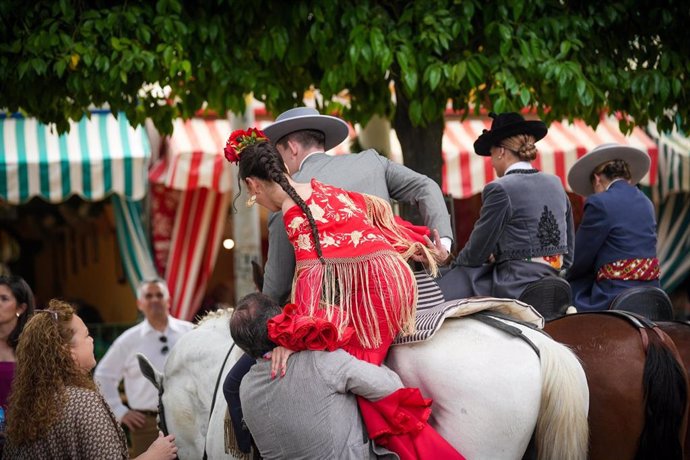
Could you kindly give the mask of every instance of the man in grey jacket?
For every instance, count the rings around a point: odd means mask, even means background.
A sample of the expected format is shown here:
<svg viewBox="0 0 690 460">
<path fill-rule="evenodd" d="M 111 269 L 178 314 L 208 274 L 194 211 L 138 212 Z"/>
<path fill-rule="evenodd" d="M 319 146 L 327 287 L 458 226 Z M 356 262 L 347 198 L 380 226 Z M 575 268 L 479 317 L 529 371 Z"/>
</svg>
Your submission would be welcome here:
<svg viewBox="0 0 690 460">
<path fill-rule="evenodd" d="M 386 396 L 403 387 L 399 377 L 384 366 L 379 367 L 354 358 L 342 349 L 332 352 L 304 351 L 291 355 L 287 372 L 283 378 L 273 379 L 269 378 L 271 361 L 262 357 L 276 346 L 269 339 L 266 325 L 268 320 L 281 312 L 279 305 L 263 294 L 256 293 L 247 295 L 240 301 L 230 322 L 231 335 L 236 344 L 257 361 L 242 381 L 240 395 L 245 422 L 252 434 L 263 459 L 318 459 L 331 458 L 348 459 L 399 458 L 395 454 L 376 446 L 368 438 L 359 413 L 355 394 L 374 401 Z"/>
<path fill-rule="evenodd" d="M 322 182 L 349 190 L 378 196 L 387 200 L 394 200 L 411 204 L 418 208 L 426 226 L 431 230 L 441 261 L 447 257 L 452 243 L 452 233 L 449 215 L 439 186 L 433 180 L 406 167 L 391 161 L 371 149 L 360 153 L 332 156 L 324 153 L 343 142 L 348 136 L 349 129 L 346 123 L 338 118 L 319 114 L 314 108 L 298 107 L 280 114 L 274 123 L 266 128 L 264 132 L 280 153 L 293 179 L 298 182 L 307 182 L 314 178 Z M 294 250 L 289 242 L 282 219 L 282 213 L 273 213 L 269 218 L 269 241 L 267 262 L 265 268 L 263 292 L 283 304 L 290 293 L 295 264 Z"/>
</svg>

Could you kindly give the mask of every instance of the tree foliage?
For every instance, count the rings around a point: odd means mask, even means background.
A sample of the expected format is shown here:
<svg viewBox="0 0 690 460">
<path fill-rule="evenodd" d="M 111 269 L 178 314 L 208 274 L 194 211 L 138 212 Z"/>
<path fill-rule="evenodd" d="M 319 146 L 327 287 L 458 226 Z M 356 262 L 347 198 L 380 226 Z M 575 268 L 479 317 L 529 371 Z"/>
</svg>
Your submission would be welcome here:
<svg viewBox="0 0 690 460">
<path fill-rule="evenodd" d="M 531 107 L 545 121 L 580 118 L 595 126 L 602 114 L 618 112 L 631 116 L 639 126 L 653 119 L 663 131 L 675 124 L 690 132 L 689 100 L 690 42 L 686 37 L 690 21 L 690 5 L 682 1 L 636 1 L 500 0 L 488 3 L 475 0 L 356 1 L 296 0 L 290 2 L 261 0 L 133 1 L 129 2 L 68 0 L 31 2 L 6 0 L 0 4 L 2 23 L 0 50 L 0 107 L 24 112 L 66 130 L 68 119 L 80 119 L 90 106 L 108 105 L 114 112 L 124 111 L 131 122 L 139 125 L 149 116 L 163 132 L 170 132 L 173 117 L 191 117 L 202 105 L 220 113 L 244 110 L 245 94 L 252 93 L 275 113 L 301 103 L 305 89 L 318 89 L 326 101 L 321 110 L 338 111 L 349 120 L 364 123 L 373 113 L 391 117 L 400 136 L 406 161 L 422 172 L 440 179 L 440 141 L 447 104 L 467 115 L 482 108 L 499 112 Z M 331 98 L 346 91 L 350 102 L 345 106 Z M 161 94 L 156 84 L 170 89 L 170 94 Z"/>
</svg>

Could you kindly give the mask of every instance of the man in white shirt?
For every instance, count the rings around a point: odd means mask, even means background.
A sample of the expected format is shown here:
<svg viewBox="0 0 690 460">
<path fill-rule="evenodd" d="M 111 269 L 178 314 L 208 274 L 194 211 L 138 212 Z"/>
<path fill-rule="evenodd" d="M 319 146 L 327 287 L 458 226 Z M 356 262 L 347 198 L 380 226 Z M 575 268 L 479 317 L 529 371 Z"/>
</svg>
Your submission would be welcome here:
<svg viewBox="0 0 690 460">
<path fill-rule="evenodd" d="M 158 433 L 156 418 L 157 414 L 158 396 L 156 388 L 141 373 L 136 356 L 137 352 L 144 354 L 157 369 L 163 369 L 170 350 L 181 336 L 193 328 L 193 323 L 179 320 L 169 315 L 170 297 L 166 283 L 159 279 L 142 281 L 137 290 L 137 306 L 145 318 L 141 323 L 127 330 L 116 339 L 95 369 L 95 378 L 105 398 L 119 421 L 129 428 L 132 445 L 132 458 L 144 452 L 157 437 Z M 118 391 L 119 382 L 124 379 L 125 393 L 129 407 L 125 406 Z"/>
</svg>

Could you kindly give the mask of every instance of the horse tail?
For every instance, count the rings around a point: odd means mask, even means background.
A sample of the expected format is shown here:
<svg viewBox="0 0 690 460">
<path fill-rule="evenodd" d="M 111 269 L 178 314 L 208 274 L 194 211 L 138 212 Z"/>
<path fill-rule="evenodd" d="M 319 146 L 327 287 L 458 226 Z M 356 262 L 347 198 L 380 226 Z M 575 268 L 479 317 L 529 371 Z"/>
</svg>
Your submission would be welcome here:
<svg viewBox="0 0 690 460">
<path fill-rule="evenodd" d="M 539 460 L 555 459 L 570 460 L 581 460 L 587 458 L 589 435 L 588 421 L 589 393 L 585 374 L 580 362 L 574 353 L 564 345 L 551 340 L 542 340 L 539 347 L 540 351 L 542 386 L 540 409 L 536 429 L 536 441 Z"/>
<path fill-rule="evenodd" d="M 649 330 L 649 341 L 643 375 L 643 386 L 645 405 L 645 421 L 637 453 L 635 459 L 638 460 L 655 458 L 678 459 L 682 458 L 682 449 L 680 431 L 682 426 L 687 405 L 687 377 L 684 369 L 680 364 L 673 350 L 666 340 Z"/>
</svg>

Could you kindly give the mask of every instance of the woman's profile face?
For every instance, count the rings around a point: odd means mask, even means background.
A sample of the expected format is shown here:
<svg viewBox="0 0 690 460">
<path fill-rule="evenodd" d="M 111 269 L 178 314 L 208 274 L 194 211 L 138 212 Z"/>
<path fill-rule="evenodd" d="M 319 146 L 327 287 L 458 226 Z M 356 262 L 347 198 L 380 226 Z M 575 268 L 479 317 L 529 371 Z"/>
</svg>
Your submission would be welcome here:
<svg viewBox="0 0 690 460">
<path fill-rule="evenodd" d="M 89 331 L 82 319 L 73 314 L 70 327 L 74 333 L 70 343 L 71 347 L 72 356 L 78 368 L 87 373 L 96 366 L 96 362 L 95 357 L 93 352 L 94 348 L 93 339 L 90 335 Z"/>
<path fill-rule="evenodd" d="M 10 287 L 4 284 L 0 284 L 0 325 L 11 323 L 16 323 L 18 318 L 17 313 L 21 314 L 26 307 L 24 304 L 18 305 L 17 301 Z"/>
</svg>

